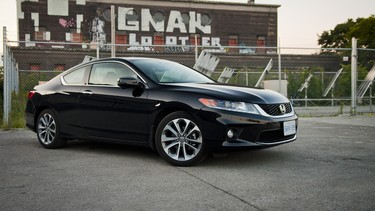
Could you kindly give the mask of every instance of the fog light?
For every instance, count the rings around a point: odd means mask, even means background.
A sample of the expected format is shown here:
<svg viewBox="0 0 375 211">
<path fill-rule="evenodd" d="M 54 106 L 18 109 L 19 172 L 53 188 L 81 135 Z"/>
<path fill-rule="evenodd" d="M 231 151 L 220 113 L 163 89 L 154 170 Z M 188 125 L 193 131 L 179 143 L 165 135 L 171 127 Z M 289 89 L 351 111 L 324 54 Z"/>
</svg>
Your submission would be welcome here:
<svg viewBox="0 0 375 211">
<path fill-rule="evenodd" d="M 227 137 L 230 139 L 232 139 L 234 136 L 234 131 L 231 129 L 229 129 L 227 133 Z"/>
</svg>

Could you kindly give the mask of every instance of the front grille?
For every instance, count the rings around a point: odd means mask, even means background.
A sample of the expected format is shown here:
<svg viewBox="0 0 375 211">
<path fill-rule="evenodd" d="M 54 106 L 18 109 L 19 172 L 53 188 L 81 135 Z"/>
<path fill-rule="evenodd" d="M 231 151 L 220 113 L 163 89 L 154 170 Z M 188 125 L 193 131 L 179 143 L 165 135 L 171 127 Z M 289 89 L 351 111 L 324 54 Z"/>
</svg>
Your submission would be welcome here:
<svg viewBox="0 0 375 211">
<path fill-rule="evenodd" d="M 281 104 L 259 104 L 260 107 L 268 114 L 272 116 L 278 116 L 290 113 L 292 112 L 292 107 L 290 103 L 283 103 L 286 109 L 286 112 L 284 113 L 281 112 L 280 107 Z"/>
</svg>

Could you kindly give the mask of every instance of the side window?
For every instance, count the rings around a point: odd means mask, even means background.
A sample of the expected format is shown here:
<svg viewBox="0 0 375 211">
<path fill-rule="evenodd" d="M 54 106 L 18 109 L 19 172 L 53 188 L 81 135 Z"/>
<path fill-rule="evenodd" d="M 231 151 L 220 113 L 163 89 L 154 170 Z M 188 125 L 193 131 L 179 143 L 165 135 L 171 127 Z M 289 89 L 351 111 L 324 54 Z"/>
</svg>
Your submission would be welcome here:
<svg viewBox="0 0 375 211">
<path fill-rule="evenodd" d="M 69 85 L 83 85 L 84 83 L 84 79 L 85 71 L 91 66 L 87 66 L 80 68 L 73 71 L 64 76 L 63 77 L 64 81 Z"/>
<path fill-rule="evenodd" d="M 118 63 L 111 63 L 110 62 L 106 63 L 94 64 L 91 72 L 89 80 L 89 84 L 94 85 L 108 85 L 117 86 L 117 82 L 119 78 L 124 77 L 136 77 L 136 75 L 130 68 L 125 65 Z"/>
</svg>

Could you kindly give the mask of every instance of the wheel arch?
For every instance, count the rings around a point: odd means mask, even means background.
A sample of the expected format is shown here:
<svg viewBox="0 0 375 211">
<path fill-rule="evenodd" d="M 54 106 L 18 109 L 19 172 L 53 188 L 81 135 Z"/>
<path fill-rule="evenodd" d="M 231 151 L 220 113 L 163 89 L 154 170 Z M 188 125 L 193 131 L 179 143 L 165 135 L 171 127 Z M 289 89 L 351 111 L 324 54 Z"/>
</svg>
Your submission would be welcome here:
<svg viewBox="0 0 375 211">
<path fill-rule="evenodd" d="M 54 108 L 53 104 L 50 103 L 47 97 L 46 99 L 42 101 L 40 100 L 36 102 L 35 103 L 36 107 L 35 105 L 34 122 L 34 128 L 36 131 L 36 123 L 39 116 L 44 110 L 48 109 L 52 110 L 55 114 L 58 114 L 57 110 Z"/>
<path fill-rule="evenodd" d="M 37 121 L 39 116 L 43 111 L 47 109 L 51 109 L 52 111 L 56 113 L 54 109 L 52 107 L 45 105 L 44 105 L 37 107 L 37 108 L 35 112 L 34 121 L 34 131 L 36 131 L 37 125 Z"/>
<path fill-rule="evenodd" d="M 182 111 L 187 112 L 192 115 L 195 116 L 196 110 L 193 108 L 185 104 L 179 103 L 168 103 L 161 108 L 152 119 L 151 122 L 151 128 L 149 142 L 150 147 L 154 150 L 156 150 L 156 144 L 155 140 L 156 130 L 159 124 L 164 118 L 170 114 L 175 112 Z"/>
</svg>

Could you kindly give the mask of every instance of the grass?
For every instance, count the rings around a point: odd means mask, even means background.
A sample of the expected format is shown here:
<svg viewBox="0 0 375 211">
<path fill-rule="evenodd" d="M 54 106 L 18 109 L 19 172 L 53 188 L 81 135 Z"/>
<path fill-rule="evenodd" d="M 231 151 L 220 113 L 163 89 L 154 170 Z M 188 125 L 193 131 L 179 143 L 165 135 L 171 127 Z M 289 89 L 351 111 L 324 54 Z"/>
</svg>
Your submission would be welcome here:
<svg viewBox="0 0 375 211">
<path fill-rule="evenodd" d="M 27 93 L 25 92 L 19 92 L 18 94 L 16 93 L 12 93 L 12 99 L 11 112 L 9 116 L 9 120 L 8 123 L 5 123 L 3 117 L 3 101 L 1 98 L 1 112 L 0 119 L 2 123 L 0 128 L 7 130 L 7 129 L 18 128 L 25 128 L 25 119 L 24 114 L 26 103 L 27 97 Z"/>
</svg>

